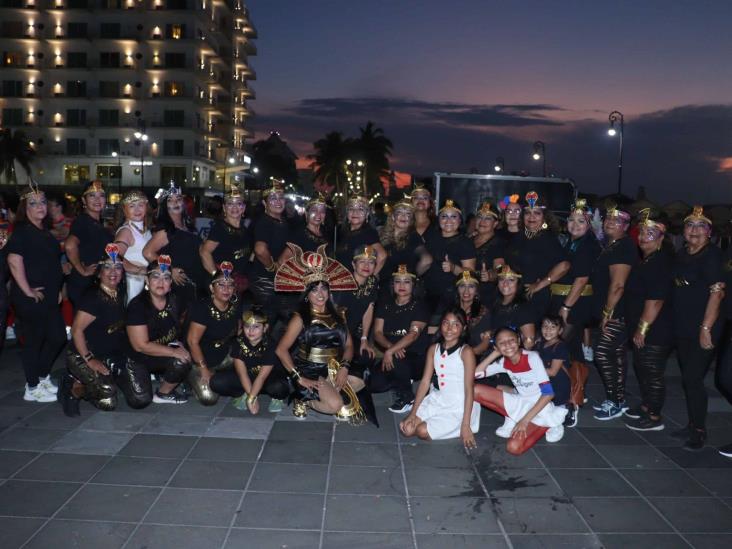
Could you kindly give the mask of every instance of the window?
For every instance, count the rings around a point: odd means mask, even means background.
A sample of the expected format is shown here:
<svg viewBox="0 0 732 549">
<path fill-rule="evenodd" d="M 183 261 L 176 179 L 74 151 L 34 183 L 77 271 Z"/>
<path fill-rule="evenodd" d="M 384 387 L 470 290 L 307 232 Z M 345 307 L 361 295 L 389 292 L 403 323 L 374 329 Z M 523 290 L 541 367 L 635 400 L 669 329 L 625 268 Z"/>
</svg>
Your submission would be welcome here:
<svg viewBox="0 0 732 549">
<path fill-rule="evenodd" d="M 108 9 L 120 9 L 122 6 L 122 0 L 103 0 L 102 3 L 102 7 Z"/>
<path fill-rule="evenodd" d="M 76 184 L 88 181 L 90 172 L 88 165 L 70 164 L 64 164 L 64 184 Z"/>
<path fill-rule="evenodd" d="M 185 68 L 186 58 L 185 53 L 165 53 L 165 64 L 166 68 Z"/>
<path fill-rule="evenodd" d="M 100 67 L 105 68 L 118 68 L 120 65 L 120 52 L 100 52 Z"/>
<path fill-rule="evenodd" d="M 5 97 L 21 97 L 23 94 L 23 81 L 5 80 L 2 83 L 2 95 Z"/>
<path fill-rule="evenodd" d="M 66 126 L 73 127 L 86 126 L 86 110 L 80 109 L 68 109 L 66 112 Z"/>
<path fill-rule="evenodd" d="M 113 165 L 97 165 L 96 172 L 96 179 L 101 180 L 104 184 L 117 183 L 121 180 L 121 170 L 118 164 Z"/>
<path fill-rule="evenodd" d="M 183 10 L 188 8 L 186 0 L 165 0 L 165 7 L 168 9 L 179 9 Z"/>
<path fill-rule="evenodd" d="M 69 22 L 67 25 L 67 38 L 87 38 L 87 23 Z"/>
<path fill-rule="evenodd" d="M 68 8 L 77 9 L 86 9 L 89 7 L 88 4 L 88 0 L 66 0 L 67 6 Z"/>
<path fill-rule="evenodd" d="M 163 143 L 163 152 L 164 156 L 183 156 L 184 152 L 184 140 L 169 140 L 165 139 Z"/>
<path fill-rule="evenodd" d="M 163 120 L 164 118 L 164 125 L 170 127 L 184 127 L 184 110 L 165 110 Z"/>
<path fill-rule="evenodd" d="M 112 39 L 119 38 L 121 33 L 121 25 L 118 23 L 100 23 L 100 38 L 110 38 Z"/>
<path fill-rule="evenodd" d="M 179 24 L 167 24 L 166 27 L 166 38 L 179 40 L 186 37 L 185 29 L 185 25 Z"/>
<path fill-rule="evenodd" d="M 87 65 L 87 57 L 86 52 L 67 52 L 67 68 L 85 68 Z"/>
<path fill-rule="evenodd" d="M 66 154 L 71 155 L 82 155 L 86 154 L 86 140 L 77 138 L 68 138 L 66 141 Z"/>
<path fill-rule="evenodd" d="M 120 96 L 119 82 L 115 81 L 99 81 L 99 93 L 100 97 L 111 98 L 115 98 Z"/>
<path fill-rule="evenodd" d="M 119 111 L 116 109 L 100 109 L 98 115 L 99 113 L 98 124 L 100 126 L 119 126 Z"/>
<path fill-rule="evenodd" d="M 116 139 L 99 139 L 99 147 L 98 154 L 104 156 L 111 156 L 112 152 L 119 152 L 119 141 Z"/>
<path fill-rule="evenodd" d="M 68 97 L 75 97 L 77 98 L 82 97 L 86 97 L 86 82 L 78 81 L 67 81 L 67 85 L 66 88 Z"/>
<path fill-rule="evenodd" d="M 179 82 L 173 81 L 166 81 L 164 88 L 166 97 L 176 97 L 183 96 L 183 84 Z"/>
<path fill-rule="evenodd" d="M 161 166 L 160 173 L 160 180 L 163 186 L 167 185 L 172 181 L 176 183 L 176 186 L 180 186 L 187 183 L 186 174 L 186 166 Z"/>
<path fill-rule="evenodd" d="M 22 21 L 3 21 L 0 25 L 0 34 L 5 38 L 23 38 L 26 33 L 27 24 Z"/>
<path fill-rule="evenodd" d="M 25 58 L 21 52 L 13 51 L 4 51 L 2 59 L 2 65 L 8 67 L 21 67 L 25 66 Z"/>
<path fill-rule="evenodd" d="M 0 121 L 1 124 L 5 126 L 19 126 L 23 125 L 23 109 L 11 108 L 4 108 L 2 111 L 2 118 Z"/>
</svg>

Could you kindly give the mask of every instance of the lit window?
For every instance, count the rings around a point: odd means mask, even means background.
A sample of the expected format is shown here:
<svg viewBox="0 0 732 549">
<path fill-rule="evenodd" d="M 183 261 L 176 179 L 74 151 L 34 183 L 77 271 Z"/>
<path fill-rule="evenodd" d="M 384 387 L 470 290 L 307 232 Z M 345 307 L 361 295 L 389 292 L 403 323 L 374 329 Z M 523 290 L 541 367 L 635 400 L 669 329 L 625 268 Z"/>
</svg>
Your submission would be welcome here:
<svg viewBox="0 0 732 549">
<path fill-rule="evenodd" d="M 171 31 L 171 38 L 176 39 L 176 40 L 181 38 L 182 36 L 182 26 L 180 25 L 173 25 Z"/>
</svg>

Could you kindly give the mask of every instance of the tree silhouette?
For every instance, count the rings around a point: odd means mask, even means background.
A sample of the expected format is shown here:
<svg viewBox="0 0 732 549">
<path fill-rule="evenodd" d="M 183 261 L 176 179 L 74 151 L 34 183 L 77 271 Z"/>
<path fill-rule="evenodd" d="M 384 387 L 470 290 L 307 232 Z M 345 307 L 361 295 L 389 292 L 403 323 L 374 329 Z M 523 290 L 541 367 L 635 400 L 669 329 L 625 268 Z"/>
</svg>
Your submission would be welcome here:
<svg viewBox="0 0 732 549">
<path fill-rule="evenodd" d="M 26 134 L 20 130 L 13 132 L 10 128 L 0 130 L 0 173 L 7 184 L 18 184 L 16 164 L 22 167 L 29 178 L 31 174 L 31 163 L 35 156 L 35 152 L 31 146 Z"/>
<path fill-rule="evenodd" d="M 354 141 L 353 148 L 354 161 L 357 157 L 366 163 L 366 192 L 371 196 L 378 192 L 383 192 L 384 188 L 381 181 L 382 177 L 388 177 L 391 171 L 389 158 L 392 154 L 393 144 L 391 140 L 386 137 L 382 129 L 376 126 L 369 120 L 364 128 L 359 128 L 360 136 Z"/>
<path fill-rule="evenodd" d="M 311 162 L 310 166 L 314 171 L 315 179 L 318 184 L 325 189 L 335 189 L 340 191 L 345 181 L 344 168 L 345 163 L 353 147 L 353 140 L 344 138 L 341 132 L 334 131 L 329 133 L 324 137 L 313 143 L 314 153 L 307 156 Z"/>
</svg>

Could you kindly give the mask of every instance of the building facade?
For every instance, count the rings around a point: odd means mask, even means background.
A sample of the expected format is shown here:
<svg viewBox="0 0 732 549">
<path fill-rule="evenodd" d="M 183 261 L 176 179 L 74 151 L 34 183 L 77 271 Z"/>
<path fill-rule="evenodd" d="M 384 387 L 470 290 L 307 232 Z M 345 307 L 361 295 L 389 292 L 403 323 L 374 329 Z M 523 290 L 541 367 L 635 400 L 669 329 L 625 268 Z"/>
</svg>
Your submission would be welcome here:
<svg viewBox="0 0 732 549">
<path fill-rule="evenodd" d="M 110 186 L 157 188 L 173 182 L 190 187 L 214 187 L 246 167 L 245 141 L 248 136 L 246 125 L 254 92 L 248 83 L 256 77 L 247 60 L 256 53 L 256 34 L 243 0 L 0 0 L 0 127 L 25 131 L 37 154 L 33 164 L 33 176 L 43 185 L 72 185 L 99 178 Z"/>
</svg>

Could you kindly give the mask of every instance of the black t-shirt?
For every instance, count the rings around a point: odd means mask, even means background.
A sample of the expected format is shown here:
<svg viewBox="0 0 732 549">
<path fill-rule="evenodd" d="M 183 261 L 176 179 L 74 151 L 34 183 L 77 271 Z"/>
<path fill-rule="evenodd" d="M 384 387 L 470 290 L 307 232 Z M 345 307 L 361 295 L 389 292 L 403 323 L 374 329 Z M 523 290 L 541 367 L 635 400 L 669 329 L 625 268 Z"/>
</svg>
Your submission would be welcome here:
<svg viewBox="0 0 732 549">
<path fill-rule="evenodd" d="M 725 284 L 725 297 L 722 305 L 723 309 L 720 314 L 724 314 L 727 319 L 732 319 L 732 247 L 729 247 L 725 252 L 723 258 L 722 273 Z"/>
<path fill-rule="evenodd" d="M 73 222 L 70 228 L 69 235 L 77 237 L 79 241 L 78 249 L 80 261 L 88 266 L 96 263 L 102 259 L 105 255 L 105 248 L 108 243 L 112 242 L 113 238 L 112 233 L 107 230 L 100 221 L 97 221 L 86 213 L 82 213 Z"/>
<path fill-rule="evenodd" d="M 124 302 L 121 293 L 114 299 L 97 286 L 93 286 L 83 294 L 77 306 L 77 311 L 82 311 L 96 317 L 84 331 L 87 347 L 98 358 L 103 359 L 114 357 L 123 356 L 127 348 L 127 339 L 125 329 L 125 315 Z"/>
<path fill-rule="evenodd" d="M 673 302 L 675 333 L 676 337 L 683 338 L 697 339 L 704 316 L 709 296 L 709 290 L 712 285 L 723 280 L 721 250 L 712 244 L 708 244 L 701 250 L 693 255 L 689 254 L 686 248 L 682 248 L 676 255 L 673 272 L 674 278 Z M 721 322 L 717 321 L 712 328 L 714 339 L 718 336 L 721 329 Z"/>
<path fill-rule="evenodd" d="M 379 285 L 378 280 L 375 276 L 371 276 L 366 280 L 364 284 L 354 291 L 341 291 L 333 293 L 333 300 L 345 316 L 348 328 L 355 345 L 359 342 L 362 331 L 362 322 L 363 316 L 370 305 L 376 302 L 379 291 Z"/>
<path fill-rule="evenodd" d="M 220 311 L 214 304 L 211 297 L 198 301 L 191 306 L 190 313 L 190 321 L 206 327 L 199 344 L 209 367 L 214 367 L 220 364 L 229 353 L 232 340 L 236 337 L 240 315 L 240 307 L 238 303 L 231 303 L 225 311 Z"/>
<path fill-rule="evenodd" d="M 44 301 L 51 305 L 55 305 L 63 282 L 63 274 L 60 260 L 61 250 L 58 242 L 49 231 L 38 228 L 31 223 L 23 223 L 16 226 L 14 231 L 11 235 L 5 249 L 7 254 L 15 254 L 22 257 L 27 281 L 30 288 L 43 287 Z M 12 286 L 13 296 L 28 299 L 14 282 Z"/>
<path fill-rule="evenodd" d="M 375 318 L 383 319 L 383 334 L 393 344 L 409 333 L 411 322 L 421 322 L 428 323 L 430 314 L 422 301 L 413 299 L 405 305 L 397 305 L 393 299 L 385 299 L 376 306 Z M 417 339 L 406 351 L 414 353 L 424 353 L 430 343 L 425 326 Z"/>
<path fill-rule="evenodd" d="M 283 252 L 290 237 L 290 231 L 286 222 L 282 219 L 278 220 L 267 214 L 263 214 L 259 218 L 256 223 L 254 230 L 254 235 L 255 247 L 257 242 L 264 242 L 267 246 L 273 260 L 277 261 L 282 252 Z M 264 265 L 257 258 L 253 261 L 252 272 L 254 276 L 274 279 L 274 273 L 267 271 Z"/>
<path fill-rule="evenodd" d="M 336 259 L 344 265 L 349 266 L 352 264 L 353 254 L 355 250 L 364 246 L 379 243 L 379 239 L 378 232 L 372 227 L 365 222 L 358 230 L 346 230 L 342 229 L 338 231 L 336 254 Z"/>
<path fill-rule="evenodd" d="M 504 258 L 514 271 L 518 271 L 523 277 L 520 283 L 531 284 L 542 278 L 546 277 L 553 267 L 566 259 L 565 253 L 557 237 L 551 231 L 541 230 L 531 238 L 527 237 L 525 232 L 518 233 L 507 243 Z"/>
<path fill-rule="evenodd" d="M 183 269 L 188 278 L 192 280 L 197 287 L 202 288 L 206 286 L 207 281 L 207 277 L 198 252 L 202 241 L 198 234 L 187 230 L 180 229 L 176 229 L 172 231 L 166 230 L 168 244 L 158 252 L 162 255 L 170 255 L 172 262 L 172 267 Z"/>
<path fill-rule="evenodd" d="M 561 284 L 572 285 L 576 278 L 590 277 L 596 261 L 602 250 L 602 249 L 593 232 L 589 230 L 584 236 L 576 240 L 568 240 L 564 248 L 566 253 L 566 258 L 570 264 L 570 269 L 563 277 L 556 282 Z"/>
<path fill-rule="evenodd" d="M 460 265 L 462 260 L 476 259 L 476 252 L 471 240 L 461 233 L 447 238 L 437 231 L 427 233 L 426 247 L 433 259 L 431 266 L 425 274 L 425 283 L 427 291 L 431 294 L 443 293 L 445 290 L 454 291 L 455 275 L 451 273 L 447 273 L 442 270 L 442 265 L 446 255 L 453 264 Z"/>
<path fill-rule="evenodd" d="M 296 244 L 304 251 L 308 251 L 315 252 L 321 246 L 325 244 L 327 246 L 326 251 L 330 256 L 331 250 L 330 239 L 324 233 L 324 227 L 321 227 L 321 234 L 317 235 L 308 229 L 307 225 L 302 225 L 291 229 L 289 234 L 288 241 L 289 242 Z M 348 267 L 351 265 L 350 260 L 348 263 L 343 264 Z"/>
<path fill-rule="evenodd" d="M 495 302 L 491 312 L 491 318 L 490 327 L 492 331 L 508 326 L 518 329 L 522 326 L 529 324 L 535 324 L 537 321 L 536 314 L 533 307 L 527 302 L 514 302 L 504 305 L 500 299 Z"/>
<path fill-rule="evenodd" d="M 610 266 L 620 264 L 627 265 L 633 267 L 638 263 L 638 249 L 634 241 L 629 236 L 624 236 L 605 247 L 597 259 L 591 277 L 591 281 L 593 288 L 593 312 L 597 319 L 602 318 L 602 312 L 606 304 L 610 282 Z M 615 306 L 613 318 L 619 318 L 625 313 L 625 295 L 623 295 Z"/>
<path fill-rule="evenodd" d="M 633 267 L 625 287 L 625 312 L 626 322 L 629 334 L 634 334 L 636 330 L 644 308 L 646 300 L 662 300 L 664 303 L 656 319 L 652 324 L 645 338 L 646 344 L 667 346 L 673 344 L 673 307 L 671 301 L 673 286 L 673 254 L 666 249 L 662 249 L 643 259 Z"/>
<path fill-rule="evenodd" d="M 481 343 L 481 333 L 486 332 L 491 330 L 492 315 L 491 314 L 486 307 L 481 305 L 480 311 L 476 317 L 470 318 L 468 320 L 469 334 L 469 340 L 468 342 L 471 347 L 475 347 Z"/>
<path fill-rule="evenodd" d="M 505 258 L 505 251 L 506 243 L 504 239 L 496 233 L 492 238 L 479 246 L 475 247 L 476 261 L 476 270 L 480 271 L 484 263 L 487 270 L 489 270 L 493 268 L 494 259 Z"/>
<path fill-rule="evenodd" d="M 144 291 L 131 300 L 127 307 L 126 326 L 147 326 L 149 342 L 167 345 L 173 342 L 181 342 L 179 306 L 176 297 L 171 292 L 167 296 L 167 301 L 165 307 L 159 311 L 151 302 L 148 292 Z M 146 355 L 135 351 L 130 347 L 128 354 L 135 360 L 143 360 Z"/>
<path fill-rule="evenodd" d="M 252 251 L 251 233 L 245 226 L 243 218 L 238 228 L 229 224 L 223 219 L 217 219 L 211 228 L 207 240 L 219 243 L 212 255 L 214 260 L 217 265 L 224 261 L 231 261 L 234 267 L 235 272 L 244 275 L 248 273 L 250 265 L 249 259 Z"/>
<path fill-rule="evenodd" d="M 547 370 L 551 367 L 553 360 L 562 360 L 564 368 L 560 368 L 554 377 L 550 377 L 550 381 L 555 394 L 552 401 L 554 405 L 561 405 L 566 404 L 569 400 L 571 389 L 571 381 L 565 369 L 569 367 L 570 359 L 569 350 L 565 342 L 561 340 L 551 346 L 543 342 L 537 350 Z"/>
<path fill-rule="evenodd" d="M 255 346 L 251 345 L 244 336 L 240 336 L 234 339 L 231 349 L 230 356 L 235 359 L 238 359 L 244 362 L 245 366 L 249 372 L 256 369 L 261 366 L 278 366 L 280 362 L 275 353 L 276 346 L 267 335 Z"/>
<path fill-rule="evenodd" d="M 419 256 L 416 249 L 424 245 L 422 238 L 415 232 L 409 234 L 404 248 L 398 248 L 396 244 L 392 243 L 384 247 L 388 255 L 380 274 L 381 281 L 391 281 L 391 277 L 401 263 L 407 265 L 409 272 L 415 274 L 416 267 L 419 260 Z"/>
</svg>

